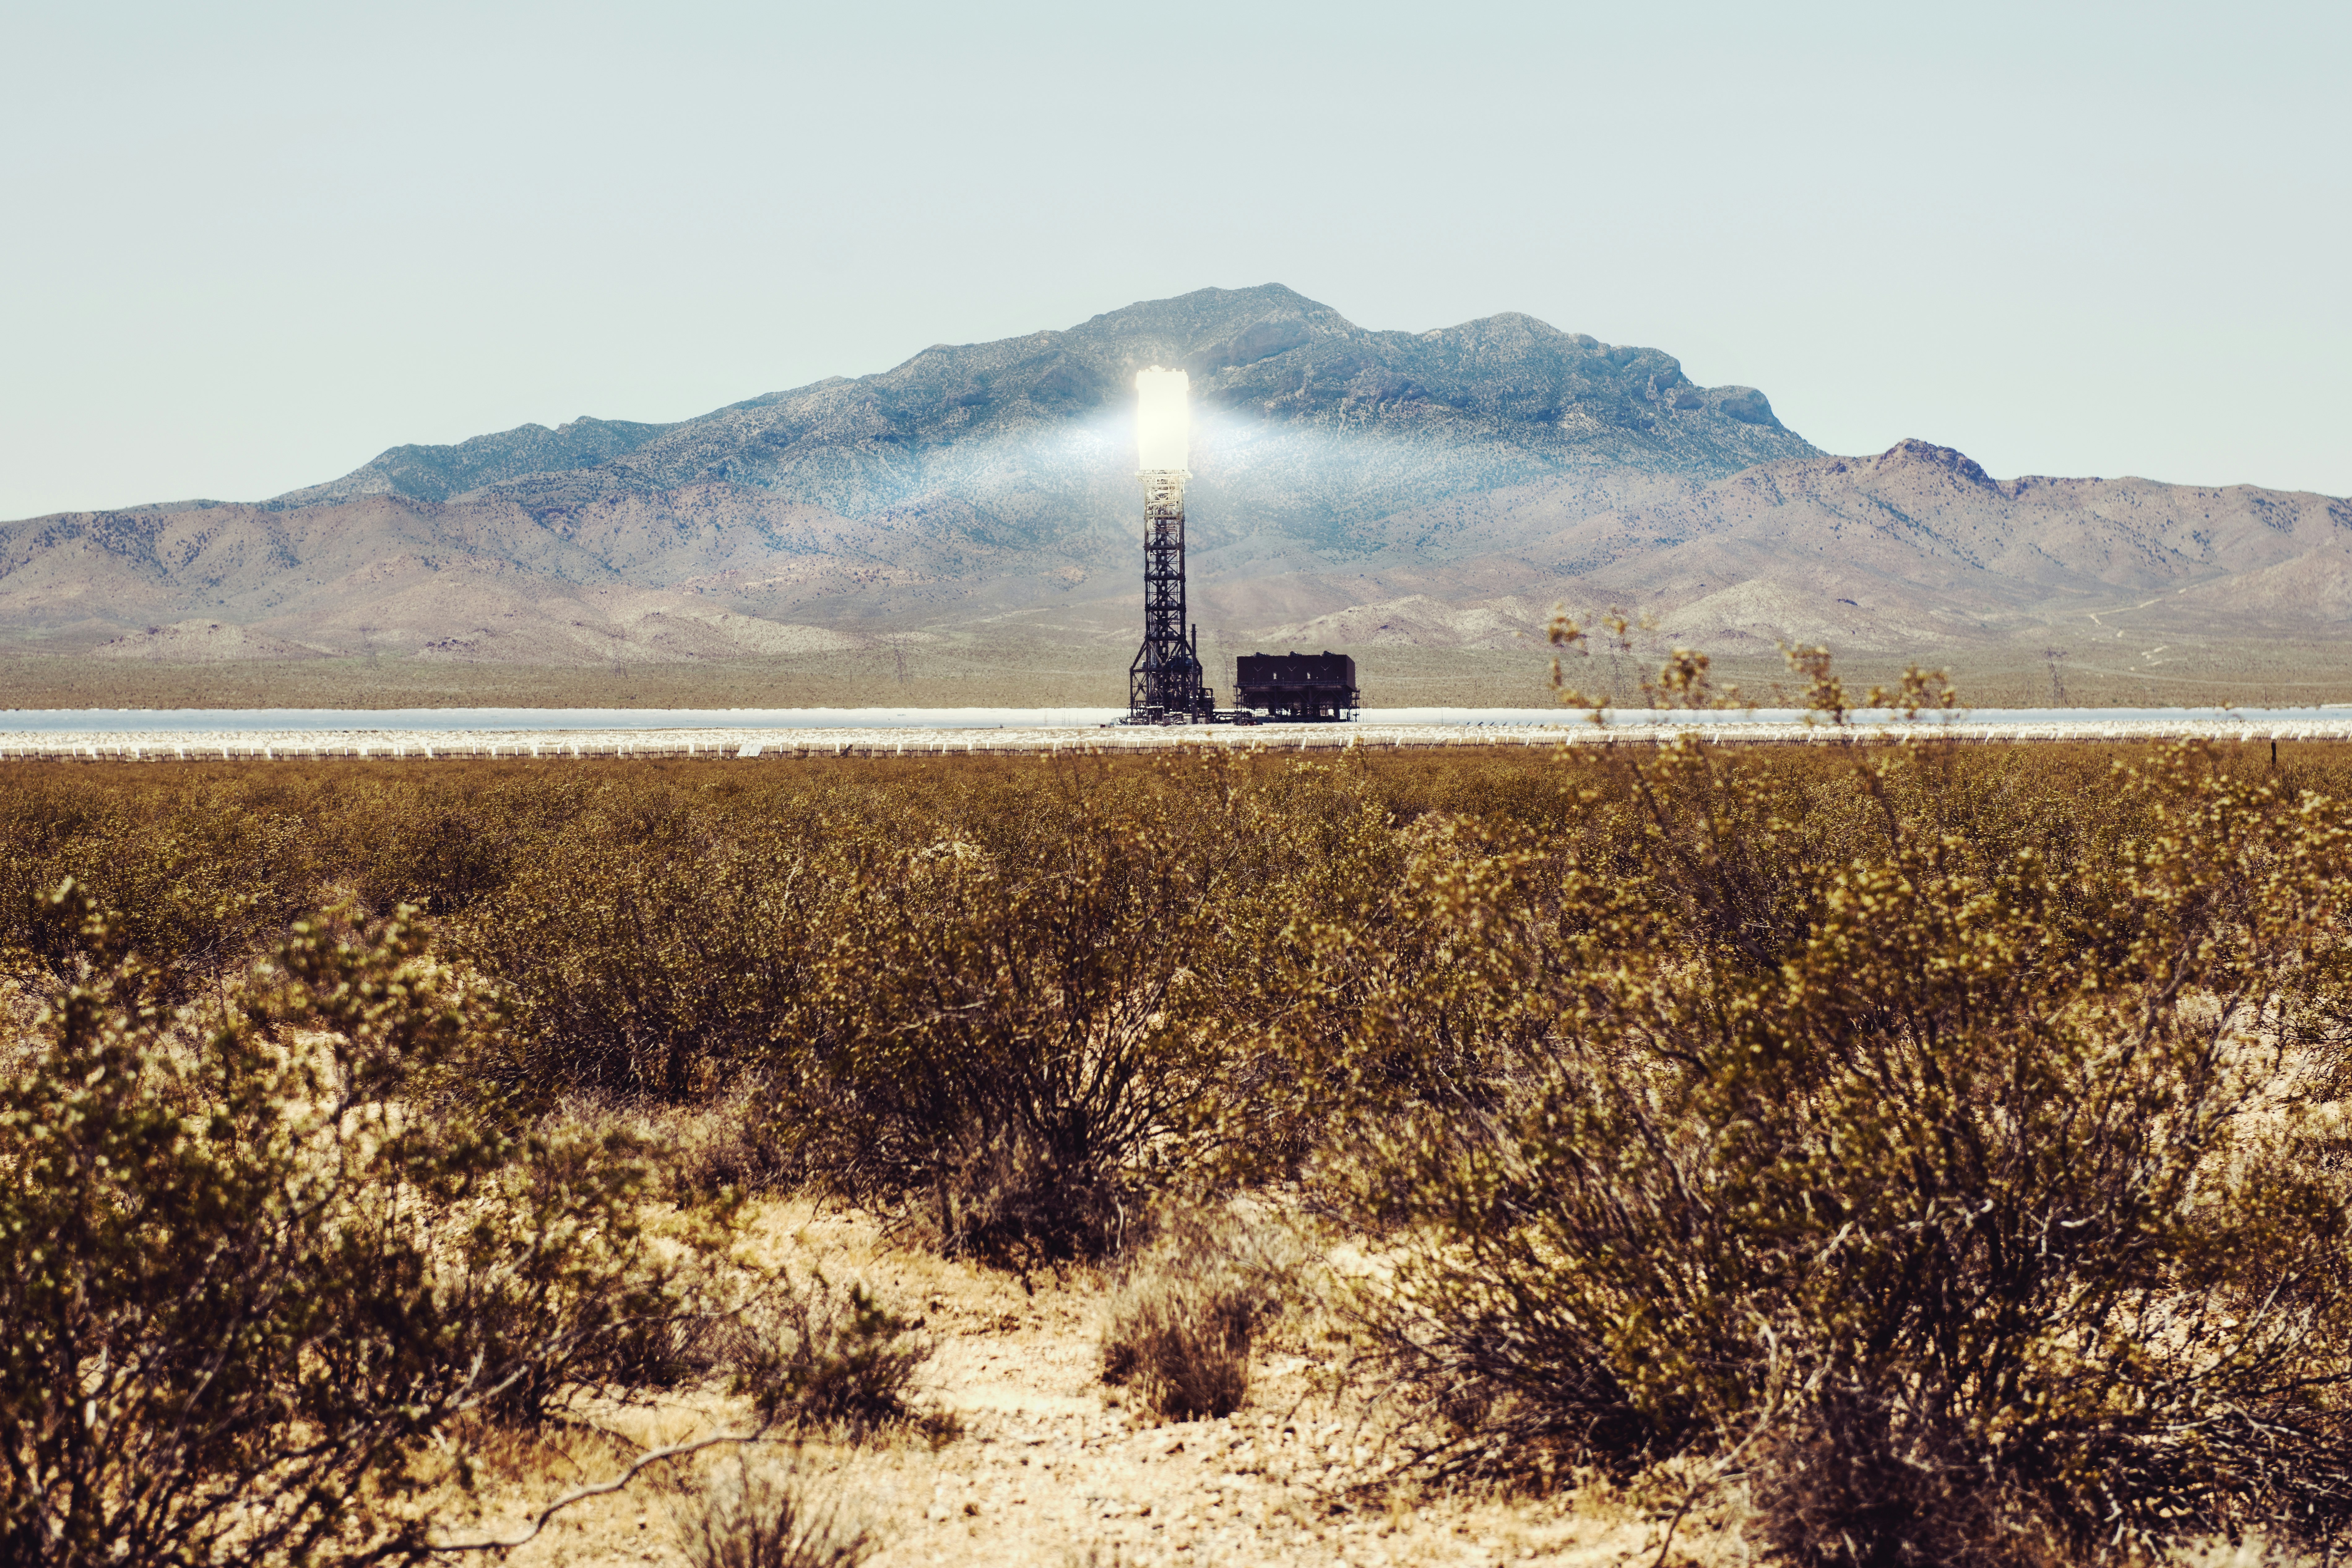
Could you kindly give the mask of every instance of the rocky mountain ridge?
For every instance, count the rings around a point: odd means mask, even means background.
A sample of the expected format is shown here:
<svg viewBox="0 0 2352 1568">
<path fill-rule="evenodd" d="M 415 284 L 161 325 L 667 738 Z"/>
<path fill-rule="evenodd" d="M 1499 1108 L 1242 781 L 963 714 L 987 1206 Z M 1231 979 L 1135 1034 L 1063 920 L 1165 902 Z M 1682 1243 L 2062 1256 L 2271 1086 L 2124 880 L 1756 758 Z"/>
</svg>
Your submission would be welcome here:
<svg viewBox="0 0 2352 1568">
<path fill-rule="evenodd" d="M 2137 479 L 1995 479 L 1952 449 L 1909 440 L 1874 458 L 1789 458 L 1714 480 L 1613 469 L 1451 498 L 1378 520 L 1340 556 L 1282 537 L 1237 535 L 1192 556 L 1193 603 L 1218 634 L 1332 646 L 1504 647 L 1538 629 L 1551 604 L 1649 613 L 1665 636 L 1732 655 L 1796 640 L 1932 658 L 1949 649 L 2112 638 L 2128 626 L 2210 637 L 2338 636 L 2352 618 L 2352 501 L 2251 487 L 2180 487 Z M 946 507 L 851 518 L 733 486 L 706 485 L 606 500 L 537 518 L 509 501 L 433 503 L 385 496 L 285 511 L 230 507 L 70 516 L 0 529 L 0 624 L 57 628 L 42 644 L 171 662 L 363 653 L 488 663 L 609 664 L 772 657 L 835 648 L 929 626 L 1048 623 L 1072 637 L 1114 643 L 1132 633 L 1138 595 L 1132 562 L 1081 552 L 988 547 L 966 514 Z"/>
<path fill-rule="evenodd" d="M 1596 465 L 1718 476 L 1760 460 L 1813 454 L 1753 387 L 1698 388 L 1663 351 L 1607 344 L 1511 313 L 1425 332 L 1369 331 L 1279 284 L 1242 290 L 1210 289 L 1107 312 L 1072 329 L 971 345 L 934 345 L 886 373 L 764 395 L 676 425 L 650 426 L 583 418 L 551 432 L 535 425 L 446 447 L 398 447 L 348 476 L 265 502 L 278 510 L 389 493 L 424 500 L 509 501 L 536 515 L 711 481 L 776 494 L 855 518 L 952 496 L 1022 542 L 1042 545 L 1124 521 L 1134 372 L 1156 363 L 1191 371 L 1200 419 L 1195 468 L 1204 499 L 1305 538 L 1341 535 L 1349 524 L 1437 497 Z"/>
<path fill-rule="evenodd" d="M 1428 620 L 1433 603 L 1460 614 L 1516 605 L 1523 628 L 1554 598 L 1591 612 L 1611 605 L 1654 613 L 1664 636 L 1728 653 L 1771 649 L 1782 639 L 1933 657 L 1937 650 L 2005 642 L 2108 640 L 2158 623 L 2195 637 L 2340 636 L 2352 626 L 2352 500 L 2251 486 L 2185 487 L 2137 479 L 1992 478 L 1964 453 L 1913 438 L 1873 458 L 1822 457 L 1762 465 L 1710 483 L 1657 475 L 1624 479 L 1611 495 L 1564 483 L 1517 488 L 1388 520 L 1399 542 L 1373 562 L 1367 582 L 1403 591 L 1394 599 L 1349 605 L 1346 624 L 1377 632 L 1382 608 L 1396 606 L 1402 621 Z M 1423 646 L 1446 637 L 1432 626 L 1401 637 Z M 1286 629 L 1308 641 L 1322 631 L 1313 620 Z"/>
<path fill-rule="evenodd" d="M 2173 625 L 2336 637 L 2352 616 L 2352 505 L 2331 497 L 2126 479 L 1996 479 L 1953 449 L 1909 440 L 1875 458 L 1827 457 L 1785 428 L 1752 388 L 1695 386 L 1662 351 L 1615 347 L 1510 314 L 1424 333 L 1368 332 L 1291 290 L 1271 286 L 1138 304 L 1058 332 L 923 352 L 891 371 L 770 395 L 672 425 L 589 419 L 389 452 L 340 479 L 256 503 L 186 502 L 0 523 L 0 642 L 18 648 L 185 663 L 364 655 L 546 666 L 785 658 L 939 627 L 1011 624 L 1108 646 L 1133 637 L 1139 597 L 1129 387 L 1141 364 L 1181 363 L 1196 378 L 1192 578 L 1200 616 L 1229 636 L 1417 646 L 1501 646 L 1538 627 L 1550 603 L 1647 610 L 1668 633 L 1730 652 L 1790 639 L 1933 656 L 1941 648 L 2111 636 L 2116 616 L 2157 610 Z"/>
</svg>

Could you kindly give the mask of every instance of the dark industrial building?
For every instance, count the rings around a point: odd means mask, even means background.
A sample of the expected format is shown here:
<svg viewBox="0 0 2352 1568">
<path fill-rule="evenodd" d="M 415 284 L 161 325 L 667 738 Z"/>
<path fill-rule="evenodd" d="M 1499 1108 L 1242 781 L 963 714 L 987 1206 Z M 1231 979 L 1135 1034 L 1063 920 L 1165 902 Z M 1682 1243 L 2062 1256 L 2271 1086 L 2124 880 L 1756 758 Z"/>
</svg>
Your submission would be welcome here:
<svg viewBox="0 0 2352 1568">
<path fill-rule="evenodd" d="M 1239 709 L 1259 710 L 1273 718 L 1317 721 L 1349 721 L 1356 719 L 1360 698 L 1353 658 L 1327 651 L 1319 654 L 1244 655 L 1236 659 L 1236 705 Z"/>
</svg>

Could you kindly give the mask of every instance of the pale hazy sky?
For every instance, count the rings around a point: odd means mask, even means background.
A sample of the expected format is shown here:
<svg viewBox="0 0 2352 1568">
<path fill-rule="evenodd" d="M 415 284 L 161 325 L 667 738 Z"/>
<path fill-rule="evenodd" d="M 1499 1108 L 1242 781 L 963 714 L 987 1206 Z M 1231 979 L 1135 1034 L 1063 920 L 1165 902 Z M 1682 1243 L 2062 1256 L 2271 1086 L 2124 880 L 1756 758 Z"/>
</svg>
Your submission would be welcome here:
<svg viewBox="0 0 2352 1568">
<path fill-rule="evenodd" d="M 1913 435 L 1961 447 L 1996 473 L 2123 474 L 2352 492 L 2351 5 L 353 5 L 0 3 L 0 517 L 183 497 L 257 498 L 343 473 L 383 449 L 583 415 L 667 421 L 821 377 L 882 371 L 931 342 L 1005 337 L 1203 286 L 1284 282 L 1370 328 L 1423 330 L 1506 310 L 1678 355 L 1695 380 L 1761 386 L 1787 424 L 1827 449 L 1863 453 Z"/>
</svg>

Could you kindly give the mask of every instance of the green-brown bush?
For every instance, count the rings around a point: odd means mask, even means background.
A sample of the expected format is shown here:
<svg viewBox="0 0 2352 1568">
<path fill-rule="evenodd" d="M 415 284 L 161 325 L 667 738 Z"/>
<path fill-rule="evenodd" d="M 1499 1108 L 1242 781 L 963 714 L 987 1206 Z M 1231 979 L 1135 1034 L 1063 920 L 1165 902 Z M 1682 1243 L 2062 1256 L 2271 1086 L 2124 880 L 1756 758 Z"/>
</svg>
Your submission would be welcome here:
<svg viewBox="0 0 2352 1568">
<path fill-rule="evenodd" d="M 1791 814 L 1769 769 L 1686 743 L 1626 763 L 1628 817 L 1601 841 L 1561 846 L 1513 922 L 1475 888 L 1528 875 L 1524 864 L 1469 854 L 1420 868 L 1399 898 L 1437 910 L 1438 941 L 1480 951 L 1470 1001 L 1507 1048 L 1467 1092 L 1366 1106 L 1353 1202 L 1366 1220 L 1395 1227 L 1401 1288 L 1378 1322 L 1391 1366 L 1454 1417 L 1431 1463 L 1526 1466 L 1538 1457 L 1622 1468 L 1684 1455 L 1747 1468 L 1769 1545 L 1791 1562 L 2020 1563 L 2153 1555 L 2179 1535 L 2265 1528 L 2325 1542 L 2352 1519 L 2351 1187 L 2336 1147 L 2350 816 L 2327 799 L 2231 775 L 2209 756 L 2179 750 L 2115 779 L 2063 875 L 2018 821 L 1970 835 L 1949 825 L 1977 813 L 1965 761 L 1937 748 L 1864 751 L 1849 765 L 1863 823 L 1840 864 L 1803 866 L 1825 837 Z M 1459 1054 L 1408 997 L 1360 1002 L 1346 948 L 1335 951 L 1333 997 L 1359 1010 L 1373 1046 Z"/>
<path fill-rule="evenodd" d="M 1015 882 L 978 855 L 918 853 L 863 881 L 848 902 L 804 1017 L 807 1060 L 782 1108 L 808 1141 L 813 1164 L 869 1203 L 916 1202 L 946 1246 L 1008 1264 L 1096 1254 L 1115 1247 L 1153 1165 L 1181 1154 L 1195 1105 L 1214 1088 L 1218 1072 L 1186 978 L 1203 937 L 1215 885 L 1139 834 L 1115 832 L 1070 842 L 1064 866 Z"/>
<path fill-rule="evenodd" d="M 158 1005 L 159 977 L 134 958 L 75 976 L 37 1025 L 37 1048 L 0 1095 L 0 1562 L 63 1564 L 248 1563 L 415 1556 L 430 1524 L 396 1506 L 423 1482 L 419 1445 L 439 1435 L 461 1461 L 469 1414 L 530 1415 L 566 1390 L 630 1382 L 646 1330 L 693 1315 L 700 1254 L 656 1250 L 638 1216 L 643 1151 L 616 1140 L 520 1139 L 452 1104 L 432 1114 L 432 1076 L 462 1061 L 474 1023 L 407 910 L 369 933 L 339 931 L 332 921 L 297 921 L 268 963 L 185 1016 Z M 81 916 L 78 935 L 95 952 L 120 946 L 110 916 L 75 898 L 68 884 L 51 901 Z"/>
</svg>

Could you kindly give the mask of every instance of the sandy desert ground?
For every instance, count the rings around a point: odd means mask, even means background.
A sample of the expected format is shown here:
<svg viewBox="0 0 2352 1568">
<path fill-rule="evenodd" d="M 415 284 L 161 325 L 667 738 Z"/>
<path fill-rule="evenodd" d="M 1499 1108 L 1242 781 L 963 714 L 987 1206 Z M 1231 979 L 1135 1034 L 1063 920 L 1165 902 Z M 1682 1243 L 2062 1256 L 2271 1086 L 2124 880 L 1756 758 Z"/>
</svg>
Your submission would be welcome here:
<svg viewBox="0 0 2352 1568">
<path fill-rule="evenodd" d="M 1528 1561 L 1593 1565 L 1654 1562 L 1663 1539 L 1662 1509 L 1591 1489 L 1542 1500 L 1385 1485 L 1381 1416 L 1339 1376 L 1347 1351 L 1311 1311 L 1293 1321 L 1258 1356 L 1250 1403 L 1228 1419 L 1160 1424 L 1100 1380 L 1097 1337 L 1108 1282 L 1087 1269 L 1029 1281 L 891 1244 L 870 1218 L 793 1201 L 765 1204 L 752 1221 L 752 1246 L 765 1261 L 863 1281 L 902 1314 L 919 1319 L 937 1351 L 920 1376 L 922 1403 L 955 1415 L 961 1434 L 940 1445 L 913 1434 L 866 1444 L 760 1445 L 748 1463 L 794 1468 L 812 1502 L 869 1526 L 879 1541 L 876 1568 L 978 1564 L 1043 1568 L 1097 1564 L 1473 1564 Z M 615 1472 L 632 1452 L 724 1429 L 744 1414 L 716 1393 L 591 1414 L 587 1424 L 541 1440 L 515 1439 L 498 1453 L 478 1508 L 451 1492 L 438 1505 L 446 1540 L 514 1534 L 533 1501 Z M 709 1481 L 723 1484 L 740 1461 L 720 1449 L 644 1473 L 628 1489 L 569 1510 L 509 1560 L 520 1567 L 687 1562 L 674 1521 Z M 1683 1522 L 1666 1561 L 1709 1563 L 1744 1561 L 1726 1502 Z"/>
</svg>

